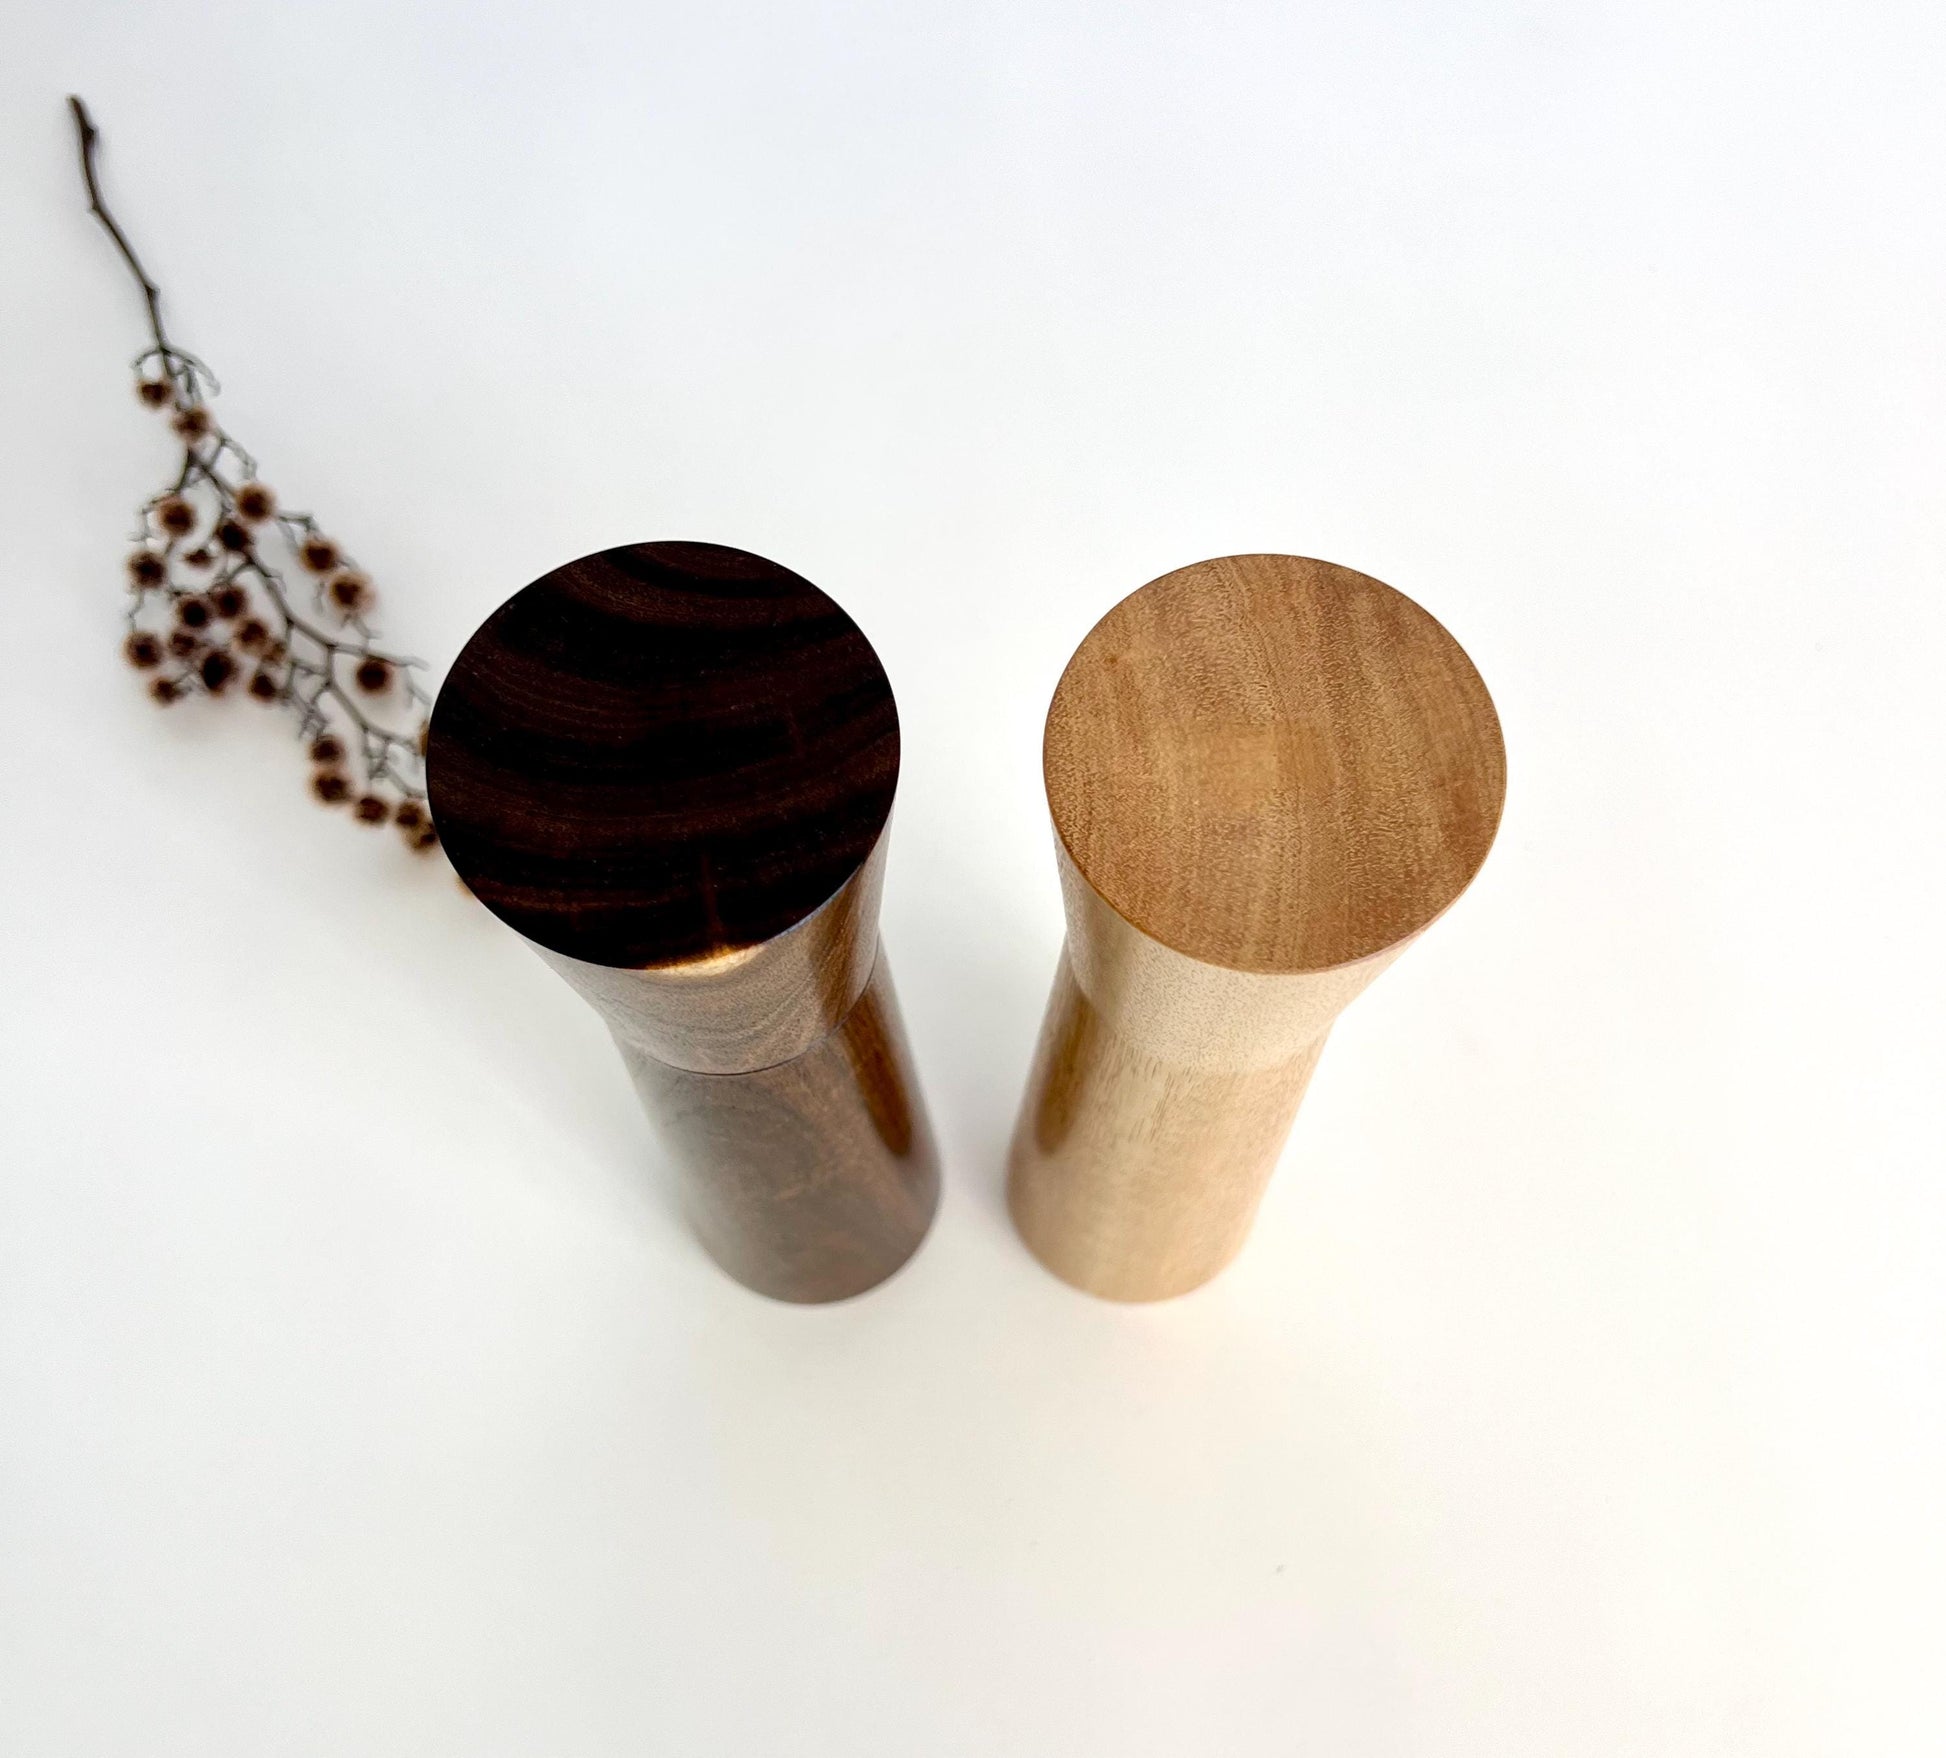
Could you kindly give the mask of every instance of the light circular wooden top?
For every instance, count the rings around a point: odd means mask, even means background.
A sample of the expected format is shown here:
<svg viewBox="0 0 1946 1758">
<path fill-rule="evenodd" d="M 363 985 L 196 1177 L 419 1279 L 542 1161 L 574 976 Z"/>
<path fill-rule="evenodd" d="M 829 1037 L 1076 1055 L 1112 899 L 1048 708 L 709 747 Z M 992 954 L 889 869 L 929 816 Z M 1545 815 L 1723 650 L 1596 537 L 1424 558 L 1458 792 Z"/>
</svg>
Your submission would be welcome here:
<svg viewBox="0 0 1946 1758">
<path fill-rule="evenodd" d="M 1122 600 L 1084 638 L 1058 684 L 1047 722 L 1043 766 L 1054 825 L 1073 864 L 1119 915 L 1160 944 L 1206 963 L 1255 973 L 1292 974 L 1333 968 L 1386 950 L 1427 925 L 1461 893 L 1482 864 L 1498 825 L 1505 791 L 1505 758 L 1497 713 L 1467 654 L 1435 619 L 1404 595 L 1372 578 L 1320 560 L 1253 554 L 1207 561 L 1164 575 Z"/>
</svg>

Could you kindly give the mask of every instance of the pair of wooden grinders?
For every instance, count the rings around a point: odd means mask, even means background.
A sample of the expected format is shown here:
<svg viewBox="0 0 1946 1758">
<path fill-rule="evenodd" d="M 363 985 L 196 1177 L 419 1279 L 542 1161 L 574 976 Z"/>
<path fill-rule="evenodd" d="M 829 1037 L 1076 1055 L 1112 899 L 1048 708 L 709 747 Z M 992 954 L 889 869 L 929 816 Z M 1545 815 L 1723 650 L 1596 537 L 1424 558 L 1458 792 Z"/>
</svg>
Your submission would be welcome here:
<svg viewBox="0 0 1946 1758">
<path fill-rule="evenodd" d="M 729 1274 L 762 1293 L 803 1303 L 839 1299 L 875 1286 L 917 1250 L 937 1205 L 939 1169 L 876 931 L 887 830 L 900 762 L 897 714 L 884 669 L 857 626 L 820 590 L 771 561 L 713 544 L 654 543 L 609 550 L 556 569 L 506 602 L 468 642 L 437 699 L 427 751 L 431 808 L 450 859 L 476 896 L 533 944 L 602 1015 L 678 1167 L 686 1205 L 704 1245 Z M 1463 651 L 1429 614 L 1385 584 L 1323 562 L 1259 554 L 1202 563 L 1162 577 L 1123 600 L 1088 634 L 1060 680 L 1046 726 L 1045 775 L 1069 931 L 1011 1155 L 1008 1200 L 1023 1238 L 1051 1270 L 1084 1290 L 1125 1301 L 1165 1298 L 1206 1282 L 1239 1250 L 1333 1020 L 1466 887 L 1486 855 L 1504 799 L 1504 751 L 1491 699 Z"/>
</svg>

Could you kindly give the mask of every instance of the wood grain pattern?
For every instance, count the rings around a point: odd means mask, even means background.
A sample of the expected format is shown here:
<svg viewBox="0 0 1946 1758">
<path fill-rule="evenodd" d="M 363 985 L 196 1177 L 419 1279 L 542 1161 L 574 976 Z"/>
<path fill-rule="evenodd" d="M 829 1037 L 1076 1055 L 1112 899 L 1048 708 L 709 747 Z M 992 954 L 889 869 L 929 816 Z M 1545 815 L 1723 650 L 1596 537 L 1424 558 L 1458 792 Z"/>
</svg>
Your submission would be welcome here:
<svg viewBox="0 0 1946 1758">
<path fill-rule="evenodd" d="M 765 559 L 712 545 L 663 543 L 607 551 L 553 571 L 503 605 L 467 644 L 434 706 L 428 750 L 429 801 L 445 847 L 463 881 L 598 1010 L 668 1142 L 691 1216 L 711 1255 L 751 1288 L 793 1302 L 841 1299 L 888 1277 L 921 1243 L 937 1202 L 937 1163 L 878 943 L 878 909 L 899 751 L 896 709 L 881 665 L 855 624 L 819 589 Z"/>
<path fill-rule="evenodd" d="M 1192 1290 L 1219 1272 L 1241 1250 L 1323 1044 L 1322 1037 L 1279 1064 L 1232 1069 L 1176 1064 L 1156 1055 L 1111 1023 L 1080 988 L 1065 950 L 1060 962 L 1012 1156 L 1009 1206 L 1022 1236 L 1046 1265 L 1071 1284 L 1103 1297 L 1131 1301 L 1162 1299 Z"/>
<path fill-rule="evenodd" d="M 635 970 L 596 965 L 538 946 L 535 950 L 597 1009 L 619 1044 L 688 1071 L 721 1076 L 765 1068 L 800 1056 L 847 1017 L 866 987 L 878 955 L 878 916 L 889 830 L 839 892 L 795 925 L 760 945 Z"/>
<path fill-rule="evenodd" d="M 1088 635 L 1064 674 L 1050 711 L 1044 761 L 1069 933 L 1010 1157 L 1009 1204 L 1025 1241 L 1057 1275 L 1104 1297 L 1141 1301 L 1181 1294 L 1214 1276 L 1241 1248 L 1334 1018 L 1470 883 L 1494 837 L 1505 789 L 1504 753 L 1494 708 L 1465 653 L 1428 614 L 1368 576 L 1301 558 L 1249 555 L 1178 570 L 1125 599 Z"/>
<path fill-rule="evenodd" d="M 703 1245 L 729 1274 L 762 1294 L 797 1303 L 847 1298 L 879 1284 L 906 1262 L 928 1230 L 940 1196 L 937 1157 L 928 1124 L 916 1101 L 910 1055 L 888 972 L 881 960 L 861 996 L 839 1027 L 792 1061 L 738 1076 L 705 1075 L 673 1067 L 622 1043 L 624 1061 L 681 1174 L 684 1205 Z"/>
<path fill-rule="evenodd" d="M 888 678 L 865 636 L 827 594 L 778 564 L 722 545 L 663 542 L 618 547 L 557 568 L 506 602 L 467 643 L 440 691 L 429 728 L 430 804 L 447 854 L 485 906 L 534 943 L 587 963 L 628 969 L 669 964 L 766 943 L 821 906 L 853 875 L 879 839 L 890 812 L 899 770 L 898 721 Z"/>
<path fill-rule="evenodd" d="M 1271 974 L 1326 969 L 1381 951 L 1434 919 L 1466 886 L 1484 858 L 1498 822 L 1506 771 L 1498 721 L 1482 681 L 1459 645 L 1412 600 L 1362 573 L 1303 558 L 1253 554 L 1206 562 L 1165 575 L 1121 602 L 1087 635 L 1059 682 L 1048 717 L 1043 762 L 1054 827 L 1078 866 L 1113 909 L 1161 944 L 1208 963 Z"/>
</svg>

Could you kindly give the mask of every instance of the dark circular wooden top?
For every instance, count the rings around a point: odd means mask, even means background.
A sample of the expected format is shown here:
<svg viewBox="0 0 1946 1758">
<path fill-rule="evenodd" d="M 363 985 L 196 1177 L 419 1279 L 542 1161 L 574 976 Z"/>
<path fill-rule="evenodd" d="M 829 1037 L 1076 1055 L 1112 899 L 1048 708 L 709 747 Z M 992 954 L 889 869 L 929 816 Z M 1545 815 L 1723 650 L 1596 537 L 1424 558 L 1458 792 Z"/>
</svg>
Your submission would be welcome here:
<svg viewBox="0 0 1946 1758">
<path fill-rule="evenodd" d="M 507 600 L 468 641 L 439 693 L 431 719 L 427 759 L 429 802 L 444 847 L 467 886 L 506 924 L 548 949 L 599 965 L 631 969 L 673 964 L 760 944 L 792 927 L 828 900 L 869 856 L 889 817 L 899 769 L 899 728 L 889 680 L 867 638 L 831 598 L 793 572 L 748 552 L 704 543 L 660 542 L 613 548 L 557 568 Z"/>
</svg>

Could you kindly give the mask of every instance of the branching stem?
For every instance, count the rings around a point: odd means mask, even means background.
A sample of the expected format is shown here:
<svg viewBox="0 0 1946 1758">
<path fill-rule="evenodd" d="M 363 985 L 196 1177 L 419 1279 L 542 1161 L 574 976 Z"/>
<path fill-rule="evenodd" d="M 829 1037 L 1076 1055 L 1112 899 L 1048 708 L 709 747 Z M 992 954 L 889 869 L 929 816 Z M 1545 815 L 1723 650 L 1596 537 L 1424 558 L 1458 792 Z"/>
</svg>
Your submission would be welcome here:
<svg viewBox="0 0 1946 1758">
<path fill-rule="evenodd" d="M 69 96 L 89 204 L 142 291 L 153 341 L 133 363 L 143 401 L 169 411 L 184 452 L 173 484 L 143 504 L 132 556 L 127 657 L 142 670 L 160 670 L 150 690 L 164 704 L 194 693 L 222 695 L 243 667 L 255 667 L 248 693 L 291 709 L 317 763 L 313 789 L 327 803 L 351 802 L 361 823 L 396 821 L 411 846 L 423 850 L 436 840 L 424 808 L 423 741 L 429 698 L 414 673 L 422 662 L 378 649 L 368 619 L 370 585 L 309 514 L 283 511 L 256 475 L 256 462 L 211 416 L 206 402 L 219 388 L 206 365 L 169 341 L 162 318 L 162 294 L 102 197 L 98 168 L 100 135 L 82 99 Z M 261 544 L 273 535 L 315 578 L 319 621 L 300 613 Z"/>
</svg>

